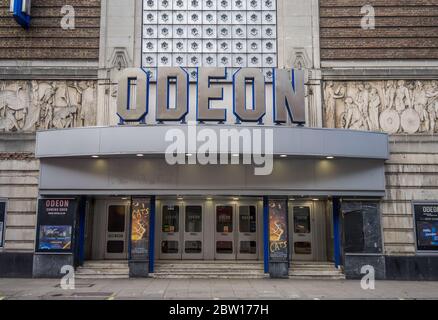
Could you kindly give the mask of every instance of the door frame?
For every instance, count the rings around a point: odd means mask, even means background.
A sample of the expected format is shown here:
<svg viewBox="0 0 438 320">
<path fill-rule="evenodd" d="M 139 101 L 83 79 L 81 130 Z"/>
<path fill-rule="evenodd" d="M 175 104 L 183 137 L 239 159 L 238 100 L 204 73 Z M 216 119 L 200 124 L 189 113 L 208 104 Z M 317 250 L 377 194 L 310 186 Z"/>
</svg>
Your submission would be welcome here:
<svg viewBox="0 0 438 320">
<path fill-rule="evenodd" d="M 315 254 L 316 250 L 315 246 L 316 244 L 314 240 L 315 225 L 314 221 L 315 217 L 315 207 L 313 201 L 289 201 L 288 208 L 289 240 L 289 250 L 290 254 L 289 259 L 291 261 L 315 261 Z M 295 244 L 294 234 L 295 236 L 294 227 L 294 207 L 310 207 L 310 234 L 306 236 L 306 241 L 310 241 L 311 245 L 311 255 L 296 254 L 294 248 L 295 250 L 294 242 Z"/>
<path fill-rule="evenodd" d="M 183 207 L 182 216 L 183 224 L 184 228 L 181 234 L 182 254 L 181 260 L 204 260 L 206 247 L 205 238 L 206 213 L 205 201 L 197 200 L 188 200 L 183 202 Z M 199 235 L 193 236 L 195 235 L 185 235 L 190 233 L 186 232 L 185 225 L 186 219 L 186 208 L 190 206 L 200 206 L 201 208 L 202 219 L 200 237 Z M 185 243 L 187 239 L 187 241 L 200 239 L 202 243 L 201 250 L 202 250 L 200 254 L 185 253 Z"/>
<path fill-rule="evenodd" d="M 105 213 L 105 218 L 104 241 L 104 252 L 103 250 L 105 260 L 128 260 L 128 250 L 129 246 L 128 243 L 129 237 L 130 231 L 129 233 L 130 227 L 131 205 L 129 201 L 125 200 L 106 200 L 104 206 L 105 210 L 104 215 Z M 107 252 L 108 233 L 108 221 L 109 207 L 112 206 L 125 206 L 125 225 L 124 240 L 123 238 L 124 244 L 124 253 L 115 253 L 117 254 Z"/>
<path fill-rule="evenodd" d="M 223 201 L 219 200 L 214 202 L 213 208 L 214 208 L 213 216 L 214 222 L 214 260 L 236 260 L 237 256 L 236 236 L 237 224 L 236 217 L 237 219 L 236 211 L 237 206 L 236 201 Z M 233 211 L 232 217 L 233 221 L 233 231 L 229 237 L 232 239 L 233 243 L 232 250 L 233 248 L 233 253 L 229 254 L 225 254 L 217 253 L 217 243 L 219 239 L 218 235 L 221 232 L 217 232 L 217 208 L 221 206 L 228 206 L 232 207 Z M 225 237 L 224 233 L 221 234 Z"/>
<path fill-rule="evenodd" d="M 183 246 L 182 239 L 182 235 L 185 229 L 183 215 L 184 209 L 184 205 L 183 201 L 177 200 L 164 200 L 159 203 L 158 220 L 158 224 L 157 224 L 159 232 L 159 252 L 158 256 L 160 260 L 182 260 Z M 174 235 L 170 241 L 178 241 L 178 253 L 162 253 L 162 242 L 165 241 L 163 229 L 163 208 L 166 206 L 170 206 L 179 207 L 179 213 L 178 217 L 179 221 L 179 226 L 178 235 Z"/>
<path fill-rule="evenodd" d="M 236 260 L 258 260 L 259 256 L 260 243 L 259 238 L 259 222 L 260 224 L 259 213 L 258 202 L 249 200 L 240 200 L 235 204 L 236 210 L 235 214 L 236 218 L 236 228 L 235 232 L 236 242 Z M 240 230 L 240 207 L 245 207 L 245 206 L 249 207 L 252 206 L 255 208 L 256 230 L 254 234 L 246 235 L 242 236 Z M 256 243 L 256 252 L 253 254 L 244 254 L 240 253 L 240 240 L 249 240 L 253 239 Z"/>
</svg>

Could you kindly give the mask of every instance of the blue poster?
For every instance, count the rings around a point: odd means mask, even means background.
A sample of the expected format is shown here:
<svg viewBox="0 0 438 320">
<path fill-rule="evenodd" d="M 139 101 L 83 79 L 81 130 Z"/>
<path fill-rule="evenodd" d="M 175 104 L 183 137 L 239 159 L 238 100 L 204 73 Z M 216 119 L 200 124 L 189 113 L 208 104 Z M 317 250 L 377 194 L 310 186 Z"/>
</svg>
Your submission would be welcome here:
<svg viewBox="0 0 438 320">
<path fill-rule="evenodd" d="M 72 243 L 72 226 L 40 226 L 39 245 L 39 250 L 70 250 Z"/>
<path fill-rule="evenodd" d="M 414 204 L 414 209 L 416 226 L 417 244 L 417 249 L 424 251 L 438 251 L 438 204 Z"/>
</svg>

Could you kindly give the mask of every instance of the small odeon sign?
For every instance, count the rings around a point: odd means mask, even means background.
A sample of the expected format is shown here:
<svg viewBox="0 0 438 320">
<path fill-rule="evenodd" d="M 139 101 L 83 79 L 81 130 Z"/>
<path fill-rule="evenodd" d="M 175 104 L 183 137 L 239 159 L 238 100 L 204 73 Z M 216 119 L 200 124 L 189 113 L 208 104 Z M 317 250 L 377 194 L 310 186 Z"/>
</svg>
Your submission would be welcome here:
<svg viewBox="0 0 438 320">
<path fill-rule="evenodd" d="M 122 71 L 118 83 L 117 109 L 121 124 L 132 122 L 146 123 L 146 117 L 150 108 L 151 95 L 155 94 L 156 119 L 157 123 L 168 122 L 184 122 L 190 111 L 189 105 L 196 105 L 196 120 L 200 122 L 214 122 L 225 123 L 227 119 L 227 108 L 212 108 L 212 101 L 224 101 L 225 93 L 231 96 L 226 100 L 232 101 L 232 110 L 237 123 L 250 122 L 262 124 L 267 113 L 267 95 L 271 94 L 273 122 L 277 125 L 290 122 L 301 125 L 305 123 L 305 89 L 304 70 L 274 69 L 274 73 L 272 85 L 272 94 L 267 88 L 267 82 L 262 71 L 258 68 L 243 68 L 236 70 L 232 76 L 232 83 L 228 82 L 227 68 L 198 68 L 195 94 L 191 87 L 189 73 L 184 68 L 174 67 L 159 67 L 157 73 L 157 79 L 153 89 L 150 74 L 141 68 L 129 68 Z M 226 91 L 225 86 L 232 87 Z"/>
<path fill-rule="evenodd" d="M 29 29 L 31 20 L 31 0 L 10 0 L 10 11 L 13 15 L 17 23 L 21 25 L 24 29 Z"/>
</svg>

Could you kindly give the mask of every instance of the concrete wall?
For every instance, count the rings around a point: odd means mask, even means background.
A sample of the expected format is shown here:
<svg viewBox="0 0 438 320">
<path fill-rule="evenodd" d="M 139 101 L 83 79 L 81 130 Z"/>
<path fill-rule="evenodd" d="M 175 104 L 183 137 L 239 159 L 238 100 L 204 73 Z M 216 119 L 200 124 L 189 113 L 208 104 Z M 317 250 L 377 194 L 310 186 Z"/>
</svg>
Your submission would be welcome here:
<svg viewBox="0 0 438 320">
<path fill-rule="evenodd" d="M 417 136 L 392 136 L 390 144 L 391 156 L 390 160 L 386 163 L 386 179 L 387 187 L 386 196 L 382 202 L 381 206 L 385 253 L 388 255 L 414 255 L 416 251 L 415 245 L 414 224 L 414 218 L 412 210 L 412 201 L 438 201 L 438 136 L 419 135 Z"/>
<path fill-rule="evenodd" d="M 34 150 L 35 138 L 34 134 L 0 134 L 0 196 L 7 199 L 7 215 L 4 251 L 25 252 L 32 252 L 34 248 L 36 217 L 36 199 L 38 194 L 39 162 L 34 156 Z"/>
</svg>

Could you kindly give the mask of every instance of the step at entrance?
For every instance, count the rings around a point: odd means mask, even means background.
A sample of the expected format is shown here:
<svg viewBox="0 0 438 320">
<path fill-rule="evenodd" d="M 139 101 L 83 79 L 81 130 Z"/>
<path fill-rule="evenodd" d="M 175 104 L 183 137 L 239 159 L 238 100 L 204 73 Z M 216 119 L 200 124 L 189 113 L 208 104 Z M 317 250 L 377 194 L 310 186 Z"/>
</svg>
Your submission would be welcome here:
<svg viewBox="0 0 438 320">
<path fill-rule="evenodd" d="M 80 267 L 76 270 L 75 277 L 77 279 L 129 279 L 129 267 L 127 261 L 111 261 L 86 261 L 82 267 Z"/>
<path fill-rule="evenodd" d="M 167 262 L 157 262 L 155 266 L 155 273 L 150 276 L 159 279 L 260 279 L 267 278 L 270 276 L 265 274 L 263 264 L 259 263 L 244 263 L 212 262 L 198 262 L 186 263 L 165 261 Z"/>
<path fill-rule="evenodd" d="M 342 280 L 346 278 L 342 270 L 335 267 L 333 263 L 329 262 L 293 262 L 289 271 L 289 279 L 309 279 L 332 280 Z"/>
</svg>

